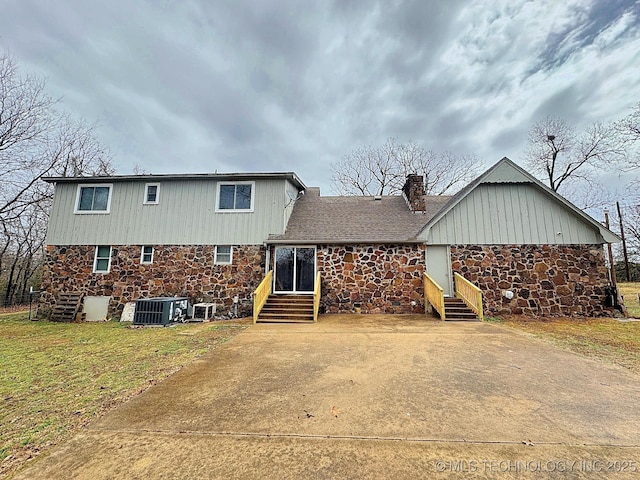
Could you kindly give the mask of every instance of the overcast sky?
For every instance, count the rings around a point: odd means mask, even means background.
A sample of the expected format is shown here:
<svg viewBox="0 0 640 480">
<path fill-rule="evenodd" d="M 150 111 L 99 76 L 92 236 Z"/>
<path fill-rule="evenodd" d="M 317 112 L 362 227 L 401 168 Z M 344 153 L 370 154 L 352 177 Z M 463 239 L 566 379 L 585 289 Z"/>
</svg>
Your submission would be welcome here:
<svg viewBox="0 0 640 480">
<path fill-rule="evenodd" d="M 624 0 L 375 1 L 195 0 L 0 0 L 0 49 L 14 56 L 23 71 L 46 76 L 49 94 L 62 97 L 64 110 L 100 125 L 97 136 L 111 151 L 119 174 L 130 174 L 135 163 L 150 173 L 268 171 L 295 171 L 308 186 L 320 186 L 325 194 L 330 193 L 330 166 L 358 146 L 381 144 L 392 135 L 402 142 L 412 140 L 428 149 L 477 154 L 487 167 L 506 155 L 521 164 L 530 124 L 550 114 L 562 117 L 580 129 L 597 120 L 607 121 L 624 117 L 640 99 L 640 1 Z"/>
</svg>

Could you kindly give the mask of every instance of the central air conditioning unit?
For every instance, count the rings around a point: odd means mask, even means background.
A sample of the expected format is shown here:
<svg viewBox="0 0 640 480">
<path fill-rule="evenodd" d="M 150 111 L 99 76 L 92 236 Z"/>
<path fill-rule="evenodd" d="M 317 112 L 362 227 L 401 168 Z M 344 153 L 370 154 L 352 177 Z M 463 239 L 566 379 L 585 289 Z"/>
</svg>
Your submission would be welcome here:
<svg viewBox="0 0 640 480">
<path fill-rule="evenodd" d="M 141 299 L 136 301 L 135 306 L 133 325 L 160 325 L 165 326 L 171 323 L 180 321 L 184 322 L 190 312 L 190 307 L 188 298 L 184 297 L 156 297 L 158 298 Z"/>
</svg>

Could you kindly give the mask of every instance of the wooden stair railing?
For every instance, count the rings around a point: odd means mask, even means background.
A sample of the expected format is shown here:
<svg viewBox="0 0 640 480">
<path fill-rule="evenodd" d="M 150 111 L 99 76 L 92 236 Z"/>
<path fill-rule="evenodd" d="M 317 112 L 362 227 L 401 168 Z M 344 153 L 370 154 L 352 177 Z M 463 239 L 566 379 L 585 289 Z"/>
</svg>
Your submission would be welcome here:
<svg viewBox="0 0 640 480">
<path fill-rule="evenodd" d="M 455 272 L 454 276 L 455 280 L 455 291 L 456 297 L 462 299 L 469 308 L 474 311 L 480 321 L 483 321 L 483 310 L 482 293 L 479 288 L 459 274 Z"/>
<path fill-rule="evenodd" d="M 272 279 L 273 271 L 269 271 L 254 292 L 253 297 L 253 321 L 254 325 L 257 322 L 259 315 L 267 300 L 272 292 Z"/>
<path fill-rule="evenodd" d="M 424 275 L 424 293 L 426 301 L 425 304 L 425 309 L 429 303 L 435 311 L 439 314 L 441 320 L 446 320 L 446 316 L 444 298 L 444 290 L 436 281 L 425 272 Z"/>
</svg>

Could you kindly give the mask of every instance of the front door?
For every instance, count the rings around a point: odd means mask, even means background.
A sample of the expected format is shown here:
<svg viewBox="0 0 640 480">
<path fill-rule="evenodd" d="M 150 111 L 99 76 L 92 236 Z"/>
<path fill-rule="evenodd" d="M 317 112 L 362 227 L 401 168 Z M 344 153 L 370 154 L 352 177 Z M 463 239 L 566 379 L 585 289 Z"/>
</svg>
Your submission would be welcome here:
<svg viewBox="0 0 640 480">
<path fill-rule="evenodd" d="M 312 293 L 314 290 L 316 249 L 313 247 L 276 247 L 275 253 L 274 280 L 274 293 Z"/>
<path fill-rule="evenodd" d="M 435 245 L 436 246 L 428 245 L 425 252 L 426 258 L 426 273 L 437 283 L 443 288 L 445 296 L 452 296 L 451 268 L 450 265 L 450 255 L 449 246 Z"/>
</svg>

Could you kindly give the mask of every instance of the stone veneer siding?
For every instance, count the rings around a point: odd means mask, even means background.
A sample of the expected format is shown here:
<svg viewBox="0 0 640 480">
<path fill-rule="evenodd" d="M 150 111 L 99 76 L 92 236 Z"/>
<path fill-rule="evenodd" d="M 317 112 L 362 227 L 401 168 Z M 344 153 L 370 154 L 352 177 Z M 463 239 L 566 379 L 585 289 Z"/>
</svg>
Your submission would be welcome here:
<svg viewBox="0 0 640 480">
<path fill-rule="evenodd" d="M 404 245 L 369 244 L 359 245 L 319 245 L 317 252 L 317 266 L 322 278 L 321 309 L 327 313 L 350 313 L 359 307 L 363 313 L 393 313 L 397 314 L 424 313 L 423 275 L 424 271 L 424 246 L 412 244 Z M 410 303 L 415 301 L 415 307 Z"/>
<path fill-rule="evenodd" d="M 166 246 L 154 246 L 153 264 L 140 264 L 141 246 L 112 246 L 110 273 L 93 273 L 95 246 L 48 246 L 42 284 L 41 305 L 46 312 L 50 309 L 60 293 L 77 291 L 92 296 L 111 296 L 109 315 L 119 318 L 126 303 L 142 298 L 169 296 L 187 296 L 193 304 L 202 301 L 214 302 L 230 309 L 235 295 L 240 297 L 240 315 L 250 315 L 252 307 L 250 301 L 252 293 L 264 276 L 265 248 L 258 245 L 233 246 L 233 265 L 214 265 L 215 246 L 210 245 L 202 246 L 198 245 Z"/>
<path fill-rule="evenodd" d="M 456 245 L 451 247 L 452 270 L 460 274 L 482 289 L 485 315 L 522 314 L 536 316 L 580 315 L 595 316 L 608 314 L 605 304 L 604 288 L 608 283 L 608 274 L 601 245 L 502 245 L 482 246 Z M 501 293 L 507 290 L 513 291 L 514 296 L 510 301 Z"/>
</svg>

